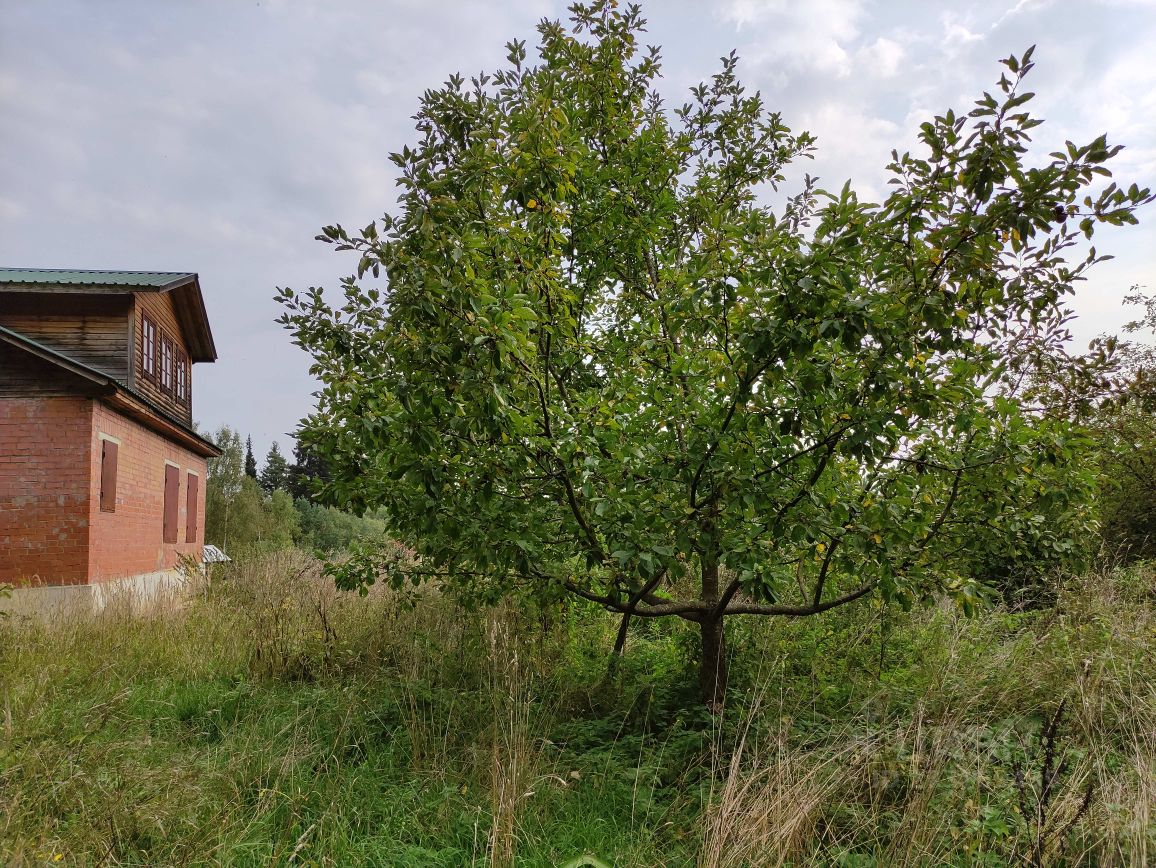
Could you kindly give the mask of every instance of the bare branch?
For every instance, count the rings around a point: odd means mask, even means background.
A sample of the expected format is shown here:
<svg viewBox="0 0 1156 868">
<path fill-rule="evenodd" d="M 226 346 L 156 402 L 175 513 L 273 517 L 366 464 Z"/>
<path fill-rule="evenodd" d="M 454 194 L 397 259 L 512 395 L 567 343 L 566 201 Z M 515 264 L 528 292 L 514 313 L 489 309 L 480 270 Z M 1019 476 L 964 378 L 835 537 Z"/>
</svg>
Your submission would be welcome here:
<svg viewBox="0 0 1156 868">
<path fill-rule="evenodd" d="M 598 603 L 613 611 L 630 614 L 641 617 L 659 617 L 673 615 L 692 621 L 699 621 L 708 608 L 707 604 L 701 601 L 693 601 L 679 602 L 675 601 L 659 603 L 642 608 L 636 607 L 630 611 L 627 605 L 608 596 L 595 594 L 567 581 L 563 586 L 567 591 L 590 601 Z"/>
<path fill-rule="evenodd" d="M 802 606 L 770 605 L 747 603 L 740 603 L 730 606 L 722 613 L 726 615 L 750 614 L 765 615 L 779 615 L 793 617 L 814 615 L 854 601 L 868 594 L 876 588 L 878 584 L 876 580 L 872 580 L 853 591 L 831 600 L 817 605 Z"/>
</svg>

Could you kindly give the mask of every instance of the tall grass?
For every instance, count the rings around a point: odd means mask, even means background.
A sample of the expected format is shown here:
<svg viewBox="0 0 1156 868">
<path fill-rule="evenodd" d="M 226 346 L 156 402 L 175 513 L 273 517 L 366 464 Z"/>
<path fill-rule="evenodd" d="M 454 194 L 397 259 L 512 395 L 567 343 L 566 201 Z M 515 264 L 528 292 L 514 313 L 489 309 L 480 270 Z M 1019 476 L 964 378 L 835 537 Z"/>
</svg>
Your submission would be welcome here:
<svg viewBox="0 0 1156 868">
<path fill-rule="evenodd" d="M 519 834 L 518 821 L 523 802 L 534 794 L 533 787 L 540 776 L 541 738 L 534 729 L 542 721 L 536 721 L 532 695 L 533 683 L 524 666 L 524 651 L 511 633 L 509 619 L 491 615 L 488 620 L 489 660 L 489 692 L 492 720 L 490 763 L 491 823 L 489 854 L 491 864 L 504 868 L 515 864 Z"/>
<path fill-rule="evenodd" d="M 685 650 L 694 635 L 681 624 L 649 625 L 633 637 L 618 675 L 609 676 L 605 659 L 617 624 L 602 612 L 579 606 L 550 622 L 515 605 L 466 613 L 431 589 L 405 600 L 379 590 L 365 598 L 336 591 L 306 556 L 289 552 L 232 566 L 196 599 L 140 618 L 121 610 L 50 624 L 17 619 L 0 622 L 0 863 L 17 864 L 192 865 L 558 865 L 587 853 L 617 865 L 1021 864 L 1037 855 L 1046 863 L 1144 865 L 1156 851 L 1156 681 L 1151 676 L 1156 627 L 1152 574 L 1143 569 L 1083 577 L 1067 584 L 1052 609 L 1020 615 L 997 610 L 967 621 L 946 605 L 890 618 L 881 654 L 879 612 L 867 605 L 800 622 L 735 622 L 732 696 L 723 715 L 711 719 L 697 705 Z M 1042 810 L 1040 777 L 1047 764 L 1039 734 L 1063 702 L 1051 769 L 1059 768 Z"/>
<path fill-rule="evenodd" d="M 945 606 L 904 623 L 898 665 L 862 691 L 818 729 L 791 720 L 807 706 L 786 696 L 787 680 L 782 674 L 759 681 L 736 723 L 737 736 L 718 779 L 704 819 L 704 866 L 856 863 L 888 865 L 967 864 L 1148 864 L 1156 839 L 1153 793 L 1156 782 L 1156 681 L 1152 677 L 1156 635 L 1151 571 L 1087 576 L 1068 584 L 1054 610 L 1026 615 L 997 612 L 977 621 L 960 618 Z M 1059 722 L 1053 759 L 1046 760 L 1040 732 L 1053 717 Z"/>
</svg>

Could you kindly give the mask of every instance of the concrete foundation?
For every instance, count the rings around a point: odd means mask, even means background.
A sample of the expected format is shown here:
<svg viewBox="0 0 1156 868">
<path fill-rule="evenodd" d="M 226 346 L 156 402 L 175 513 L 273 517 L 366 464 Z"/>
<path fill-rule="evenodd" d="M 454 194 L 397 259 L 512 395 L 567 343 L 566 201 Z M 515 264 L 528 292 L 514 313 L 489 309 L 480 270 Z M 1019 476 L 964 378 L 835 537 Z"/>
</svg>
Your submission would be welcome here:
<svg viewBox="0 0 1156 868">
<path fill-rule="evenodd" d="M 7 597 L 0 596 L 0 611 L 16 617 L 23 616 L 50 618 L 92 615 L 114 607 L 123 611 L 141 613 L 181 602 L 200 587 L 204 579 L 202 565 L 200 573 L 191 574 L 180 568 L 121 578 L 96 584 L 26 587 L 10 589 Z"/>
</svg>

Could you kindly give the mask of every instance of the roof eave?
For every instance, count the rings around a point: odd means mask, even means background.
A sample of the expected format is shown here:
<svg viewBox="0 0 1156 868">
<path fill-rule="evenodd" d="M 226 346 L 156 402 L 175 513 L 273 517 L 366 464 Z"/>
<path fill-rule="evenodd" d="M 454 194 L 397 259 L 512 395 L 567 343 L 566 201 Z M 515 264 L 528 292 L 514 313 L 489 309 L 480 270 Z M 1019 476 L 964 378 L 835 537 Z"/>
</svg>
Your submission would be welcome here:
<svg viewBox="0 0 1156 868">
<path fill-rule="evenodd" d="M 104 399 L 116 409 L 140 422 L 147 427 L 178 443 L 201 457 L 208 458 L 218 457 L 223 453 L 217 446 L 174 420 L 161 413 L 147 401 L 122 387 L 118 387 L 114 393 Z"/>
<path fill-rule="evenodd" d="M 160 292 L 173 292 L 174 300 L 179 299 L 183 303 L 175 303 L 174 307 L 181 319 L 183 328 L 189 340 L 190 359 L 194 362 L 215 362 L 218 357 L 197 275 L 193 273 L 184 279 L 176 281 L 161 288 Z"/>
<path fill-rule="evenodd" d="M 6 327 L 0 326 L 0 340 L 25 351 L 63 369 L 100 388 L 99 396 L 119 409 L 128 410 L 131 415 L 147 427 L 164 435 L 204 458 L 219 457 L 221 452 L 218 447 L 163 411 L 110 376 L 70 358 L 25 336 Z"/>
</svg>

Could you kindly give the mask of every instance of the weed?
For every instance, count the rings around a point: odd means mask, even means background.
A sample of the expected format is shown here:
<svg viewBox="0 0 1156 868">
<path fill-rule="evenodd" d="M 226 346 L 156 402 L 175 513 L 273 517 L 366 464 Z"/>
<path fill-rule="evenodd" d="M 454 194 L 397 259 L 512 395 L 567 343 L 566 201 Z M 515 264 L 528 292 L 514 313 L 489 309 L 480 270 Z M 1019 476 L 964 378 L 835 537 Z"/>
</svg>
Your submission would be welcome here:
<svg viewBox="0 0 1156 868">
<path fill-rule="evenodd" d="M 878 612 L 866 606 L 793 623 L 753 622 L 733 630 L 732 701 L 720 720 L 705 714 L 697 701 L 685 651 L 696 637 L 679 625 L 642 625 L 612 678 L 606 664 L 619 621 L 583 604 L 550 615 L 512 605 L 465 613 L 430 586 L 404 603 L 377 586 L 367 597 L 337 591 L 310 557 L 289 552 L 227 565 L 191 603 L 142 618 L 117 610 L 49 625 L 14 617 L 0 627 L 0 862 L 129 865 L 559 865 L 580 858 L 579 865 L 841 865 L 1010 864 L 1027 856 L 1085 864 L 1146 864 L 1156 850 L 1156 686 L 1149 675 L 1156 624 L 1151 572 L 1141 566 L 1071 580 L 1050 609 L 963 619 L 949 606 L 890 616 L 884 670 L 878 669 Z"/>
<path fill-rule="evenodd" d="M 1043 866 L 1053 853 L 1059 859 L 1064 849 L 1067 833 L 1091 808 L 1095 783 L 1089 779 L 1079 800 L 1070 811 L 1070 816 L 1064 818 L 1057 812 L 1056 797 L 1060 794 L 1064 780 L 1070 769 L 1070 758 L 1060 747 L 1058 738 L 1066 704 L 1064 699 L 1057 707 L 1040 732 L 1034 759 L 1038 766 L 1038 782 L 1033 786 L 1024 762 L 1017 758 L 1012 765 L 1021 816 L 1029 827 L 1028 862 L 1034 866 Z"/>
</svg>

